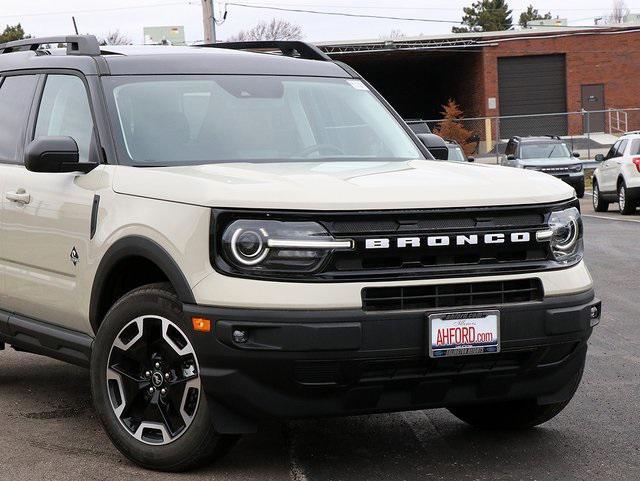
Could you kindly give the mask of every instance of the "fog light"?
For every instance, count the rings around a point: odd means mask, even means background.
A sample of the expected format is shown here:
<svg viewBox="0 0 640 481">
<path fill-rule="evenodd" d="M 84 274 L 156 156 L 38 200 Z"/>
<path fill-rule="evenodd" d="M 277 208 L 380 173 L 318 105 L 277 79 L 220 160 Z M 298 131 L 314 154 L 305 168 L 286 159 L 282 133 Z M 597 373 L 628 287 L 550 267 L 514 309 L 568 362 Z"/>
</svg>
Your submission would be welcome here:
<svg viewBox="0 0 640 481">
<path fill-rule="evenodd" d="M 235 343 L 243 344 L 247 342 L 248 340 L 248 335 L 247 331 L 241 330 L 234 330 L 232 336 L 233 334 L 233 339 Z"/>
</svg>

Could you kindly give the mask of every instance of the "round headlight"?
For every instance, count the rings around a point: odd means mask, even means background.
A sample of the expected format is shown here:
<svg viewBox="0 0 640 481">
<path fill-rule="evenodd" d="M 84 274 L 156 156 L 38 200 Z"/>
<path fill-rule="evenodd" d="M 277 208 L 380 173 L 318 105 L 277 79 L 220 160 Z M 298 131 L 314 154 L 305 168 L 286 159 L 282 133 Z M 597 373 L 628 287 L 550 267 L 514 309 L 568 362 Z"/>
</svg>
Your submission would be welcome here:
<svg viewBox="0 0 640 481">
<path fill-rule="evenodd" d="M 553 254 L 556 260 L 563 263 L 572 262 L 582 257 L 582 224 L 579 211 L 576 207 L 572 207 L 561 211 L 552 212 L 549 218 L 549 227 L 552 233 L 550 240 L 550 246 Z"/>
<path fill-rule="evenodd" d="M 219 245 L 221 257 L 235 273 L 240 271 L 278 276 L 282 273 L 308 273 L 318 269 L 327 258 L 336 250 L 352 249 L 352 240 L 338 240 L 333 238 L 320 223 L 308 221 L 284 221 L 268 219 L 240 219 L 232 222 L 222 231 Z M 225 270 L 230 271 L 223 263 L 217 263 Z"/>
<path fill-rule="evenodd" d="M 240 255 L 247 258 L 253 258 L 259 255 L 263 249 L 263 241 L 261 236 L 257 232 L 251 231 L 244 231 L 239 234 L 236 240 L 236 246 Z"/>
<path fill-rule="evenodd" d="M 569 219 L 568 223 L 564 224 L 557 224 L 551 227 L 554 231 L 553 244 L 554 248 L 561 251 L 570 251 L 576 244 L 578 237 L 578 227 L 575 219 Z"/>
<path fill-rule="evenodd" d="M 235 259 L 242 264 L 250 266 L 258 264 L 265 258 L 268 253 L 262 234 L 258 231 L 250 230 L 246 230 L 239 228 L 232 233 L 230 244 L 230 248 Z"/>
</svg>

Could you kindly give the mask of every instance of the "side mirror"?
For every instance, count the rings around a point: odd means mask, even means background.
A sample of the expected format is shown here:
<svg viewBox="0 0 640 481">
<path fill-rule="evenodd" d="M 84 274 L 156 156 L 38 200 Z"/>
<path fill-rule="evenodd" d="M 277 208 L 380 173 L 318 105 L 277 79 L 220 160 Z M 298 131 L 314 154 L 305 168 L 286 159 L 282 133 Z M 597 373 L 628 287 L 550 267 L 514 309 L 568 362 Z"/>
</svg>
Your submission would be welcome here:
<svg viewBox="0 0 640 481">
<path fill-rule="evenodd" d="M 467 161 L 470 162 L 474 162 L 475 160 L 475 158 L 470 156 L 471 157 L 467 157 Z"/>
<path fill-rule="evenodd" d="M 573 152 L 573 157 L 578 158 L 580 158 L 580 153 L 578 152 Z"/>
<path fill-rule="evenodd" d="M 603 162 L 605 159 L 603 154 L 597 154 L 594 159 L 597 162 Z"/>
<path fill-rule="evenodd" d="M 506 156 L 507 160 L 512 161 L 516 159 L 515 155 L 514 154 L 510 154 Z"/>
<path fill-rule="evenodd" d="M 64 136 L 46 136 L 33 140 L 27 147 L 24 161 L 26 169 L 32 172 L 51 173 L 80 172 L 86 173 L 94 169 L 99 164 L 89 163 L 79 163 L 79 150 L 76 142 L 72 137 Z"/>
<path fill-rule="evenodd" d="M 434 134 L 415 134 L 418 138 L 436 160 L 448 160 L 448 148 L 444 140 L 440 137 Z"/>
</svg>

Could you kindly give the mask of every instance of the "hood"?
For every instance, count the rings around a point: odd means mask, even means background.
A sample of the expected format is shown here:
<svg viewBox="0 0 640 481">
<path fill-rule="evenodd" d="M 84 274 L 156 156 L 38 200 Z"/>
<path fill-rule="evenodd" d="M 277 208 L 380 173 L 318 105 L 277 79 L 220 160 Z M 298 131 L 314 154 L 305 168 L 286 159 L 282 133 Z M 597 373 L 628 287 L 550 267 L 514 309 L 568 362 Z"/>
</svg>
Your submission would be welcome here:
<svg viewBox="0 0 640 481">
<path fill-rule="evenodd" d="M 233 163 L 189 166 L 144 168 L 123 166 L 116 166 L 112 188 L 119 193 L 204 206 L 236 208 L 324 210 L 411 209 L 453 207 L 467 207 L 547 203 L 569 199 L 574 195 L 573 188 L 549 175 L 533 171 L 478 164 L 422 160 L 386 162 L 345 162 Z"/>
</svg>

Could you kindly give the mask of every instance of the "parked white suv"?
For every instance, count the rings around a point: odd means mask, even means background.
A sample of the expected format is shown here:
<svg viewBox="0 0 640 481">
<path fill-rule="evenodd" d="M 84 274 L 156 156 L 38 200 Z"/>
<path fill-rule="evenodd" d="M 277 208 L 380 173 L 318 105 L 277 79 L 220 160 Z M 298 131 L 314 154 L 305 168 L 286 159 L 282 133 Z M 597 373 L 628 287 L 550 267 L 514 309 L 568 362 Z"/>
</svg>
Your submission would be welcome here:
<svg viewBox="0 0 640 481">
<path fill-rule="evenodd" d="M 518 169 L 435 161 L 402 119 L 356 72 L 300 41 L 213 45 L 220 48 L 162 47 L 99 47 L 95 37 L 75 36 L 23 40 L 0 46 L 0 189 L 4 193 L 0 213 L 0 344 L 89 367 L 94 406 L 111 440 L 124 455 L 150 469 L 179 471 L 207 462 L 229 450 L 240 434 L 256 431 L 260 420 L 359 414 L 444 407 L 473 426 L 524 429 L 550 420 L 568 404 L 581 381 L 589 338 L 601 312 L 583 257 L 583 227 L 574 188 L 546 174 Z M 41 45 L 67 43 L 67 49 L 40 50 Z M 236 51 L 247 46 L 282 55 Z"/>
<path fill-rule="evenodd" d="M 593 187 L 593 206 L 596 211 L 601 212 L 607 211 L 610 202 L 618 202 L 619 211 L 624 215 L 634 214 L 640 203 L 640 132 L 632 132 L 624 135 L 614 144 L 606 155 L 599 154 L 594 158 L 602 164 L 594 170 Z"/>
</svg>

